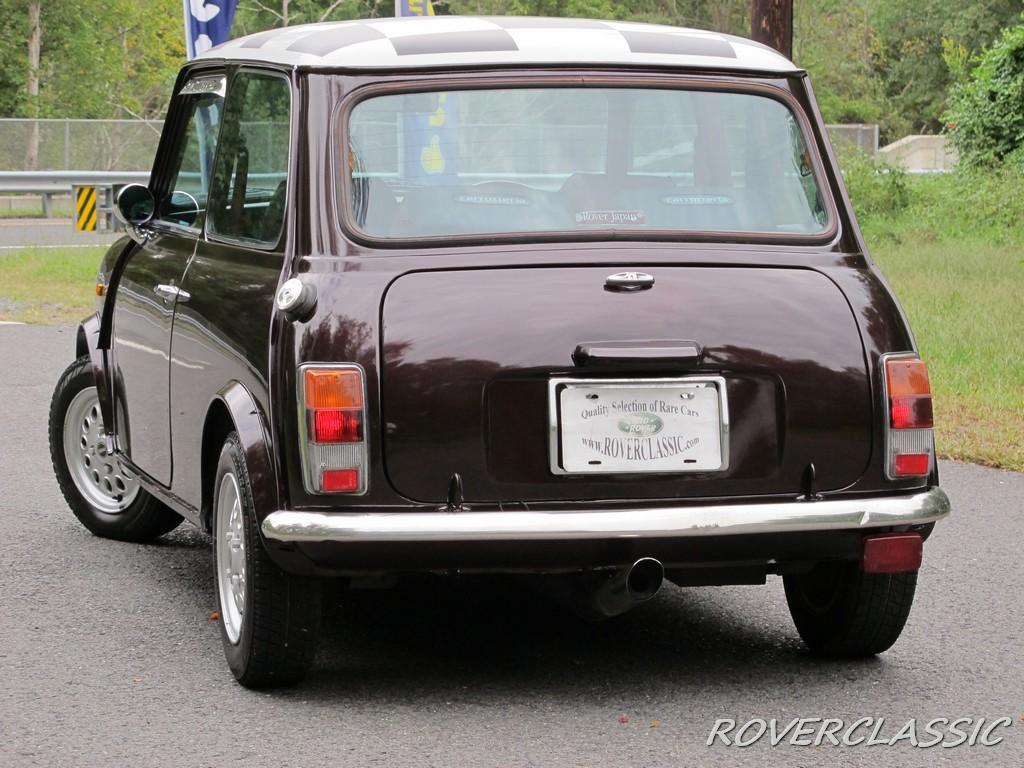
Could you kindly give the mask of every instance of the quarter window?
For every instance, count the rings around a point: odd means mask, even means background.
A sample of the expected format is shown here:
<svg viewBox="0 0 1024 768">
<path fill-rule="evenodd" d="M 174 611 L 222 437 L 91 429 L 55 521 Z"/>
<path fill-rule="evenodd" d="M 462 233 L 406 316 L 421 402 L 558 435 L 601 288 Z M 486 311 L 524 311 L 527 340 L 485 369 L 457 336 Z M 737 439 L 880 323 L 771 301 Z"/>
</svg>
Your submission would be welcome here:
<svg viewBox="0 0 1024 768">
<path fill-rule="evenodd" d="M 161 200 L 156 217 L 160 221 L 183 226 L 199 226 L 207 207 L 223 103 L 224 76 L 197 78 L 186 84 L 179 93 L 179 97 L 185 100 L 186 120 L 182 139 L 176 150 L 168 194 Z"/>
<path fill-rule="evenodd" d="M 225 106 L 224 122 L 216 164 L 210 231 L 218 236 L 272 247 L 278 242 L 283 225 L 287 192 L 287 175 L 289 152 L 290 85 L 286 79 L 272 74 L 241 72 L 232 82 Z"/>
</svg>

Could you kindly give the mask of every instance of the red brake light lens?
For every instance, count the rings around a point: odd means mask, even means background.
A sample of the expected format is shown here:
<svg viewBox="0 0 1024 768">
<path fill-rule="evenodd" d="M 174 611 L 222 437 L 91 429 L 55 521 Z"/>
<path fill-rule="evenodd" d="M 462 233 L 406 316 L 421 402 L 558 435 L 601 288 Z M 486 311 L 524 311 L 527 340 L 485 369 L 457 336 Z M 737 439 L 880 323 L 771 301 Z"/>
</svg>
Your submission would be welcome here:
<svg viewBox="0 0 1024 768">
<path fill-rule="evenodd" d="M 932 400 L 930 396 L 900 396 L 890 398 L 891 410 L 891 425 L 893 429 L 928 428 L 933 428 L 933 417 Z"/>
<path fill-rule="evenodd" d="M 314 442 L 319 443 L 356 443 L 362 441 L 362 416 L 361 411 L 351 410 L 317 410 L 313 412 L 314 430 Z"/>
</svg>

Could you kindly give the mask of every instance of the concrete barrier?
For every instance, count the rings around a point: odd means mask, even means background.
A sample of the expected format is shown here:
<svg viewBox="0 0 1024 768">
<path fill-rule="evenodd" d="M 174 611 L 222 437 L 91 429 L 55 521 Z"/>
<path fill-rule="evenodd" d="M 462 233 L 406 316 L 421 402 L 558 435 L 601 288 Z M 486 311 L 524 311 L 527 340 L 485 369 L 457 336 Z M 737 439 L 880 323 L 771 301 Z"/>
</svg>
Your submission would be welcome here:
<svg viewBox="0 0 1024 768">
<path fill-rule="evenodd" d="M 954 170 L 958 159 L 956 152 L 946 136 L 938 135 L 909 135 L 881 148 L 878 155 L 891 163 L 902 167 L 912 172 L 940 172 Z"/>
</svg>

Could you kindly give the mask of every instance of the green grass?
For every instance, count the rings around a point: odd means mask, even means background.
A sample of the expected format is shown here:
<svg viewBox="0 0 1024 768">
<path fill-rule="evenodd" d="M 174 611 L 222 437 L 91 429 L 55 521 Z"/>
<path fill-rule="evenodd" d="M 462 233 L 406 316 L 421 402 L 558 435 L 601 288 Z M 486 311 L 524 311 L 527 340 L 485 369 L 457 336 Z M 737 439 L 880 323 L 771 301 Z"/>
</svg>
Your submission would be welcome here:
<svg viewBox="0 0 1024 768">
<path fill-rule="evenodd" d="M 76 323 L 94 309 L 96 275 L 105 247 L 92 248 L 73 248 L 31 249 L 14 252 L 0 252 L 0 319 L 34 323 L 61 324 Z"/>
<path fill-rule="evenodd" d="M 929 366 L 935 399 L 937 446 L 942 456 L 1024 471 L 1024 178 L 1003 173 L 981 178 L 955 174 L 940 177 L 910 178 L 897 174 L 880 177 L 870 169 L 848 170 L 848 179 L 872 253 L 893 286 L 909 316 L 922 354 Z M 104 249 L 73 248 L 29 250 L 0 256 L 0 319 L 59 324 L 76 322 L 93 309 L 95 275 Z"/>
<path fill-rule="evenodd" d="M 0 208 L 0 219 L 24 219 L 45 218 L 41 205 L 37 206 L 12 208 Z M 54 205 L 52 210 L 53 214 L 53 218 L 70 218 L 74 208 L 68 204 Z"/>
<path fill-rule="evenodd" d="M 871 167 L 855 162 L 844 167 L 871 253 L 890 281 L 908 315 L 922 355 L 928 363 L 934 396 L 937 448 L 940 455 L 1024 472 L 1024 176 L 1010 169 L 916 177 L 895 173 L 878 175 Z"/>
<path fill-rule="evenodd" d="M 890 281 L 908 315 L 923 358 L 928 363 L 934 398 L 937 449 L 940 455 L 1024 471 L 1024 252 L 1015 247 L 962 243 L 906 242 L 899 244 L 884 242 L 873 250 L 874 257 Z"/>
</svg>

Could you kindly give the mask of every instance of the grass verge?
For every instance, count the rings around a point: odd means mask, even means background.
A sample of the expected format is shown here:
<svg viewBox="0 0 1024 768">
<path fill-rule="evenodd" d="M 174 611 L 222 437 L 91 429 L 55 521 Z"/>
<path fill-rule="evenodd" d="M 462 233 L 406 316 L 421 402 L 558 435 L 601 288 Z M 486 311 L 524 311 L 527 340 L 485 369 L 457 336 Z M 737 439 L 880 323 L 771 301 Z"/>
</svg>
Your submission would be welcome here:
<svg viewBox="0 0 1024 768">
<path fill-rule="evenodd" d="M 53 324 L 75 324 L 94 309 L 96 275 L 105 247 L 92 248 L 49 248 L 0 253 L 0 320 Z"/>
<path fill-rule="evenodd" d="M 960 242 L 940 243 L 908 240 L 900 244 L 885 241 L 873 250 L 874 257 L 890 281 L 910 319 L 923 358 L 928 362 L 934 397 L 937 449 L 942 456 L 1024 471 L 1024 254 L 1017 248 Z"/>
</svg>

